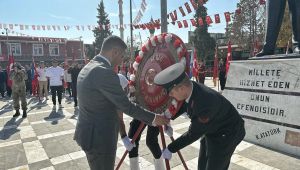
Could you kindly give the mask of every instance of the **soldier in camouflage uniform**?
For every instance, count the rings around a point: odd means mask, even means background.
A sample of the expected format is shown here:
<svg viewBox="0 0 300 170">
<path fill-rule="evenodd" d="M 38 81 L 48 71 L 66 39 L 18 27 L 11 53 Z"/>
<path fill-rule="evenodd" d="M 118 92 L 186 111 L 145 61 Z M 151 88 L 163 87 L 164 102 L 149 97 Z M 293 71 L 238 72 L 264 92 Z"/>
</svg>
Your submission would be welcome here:
<svg viewBox="0 0 300 170">
<path fill-rule="evenodd" d="M 26 93 L 26 89 L 25 80 L 27 79 L 27 75 L 24 68 L 19 64 L 15 64 L 13 68 L 13 70 L 10 75 L 10 79 L 12 80 L 12 89 L 13 105 L 16 111 L 16 113 L 12 116 L 14 117 L 18 117 L 20 114 L 19 110 L 20 108 L 19 100 L 21 99 L 21 104 L 23 112 L 23 118 L 26 118 L 27 116 L 26 109 L 27 111 Z"/>
</svg>

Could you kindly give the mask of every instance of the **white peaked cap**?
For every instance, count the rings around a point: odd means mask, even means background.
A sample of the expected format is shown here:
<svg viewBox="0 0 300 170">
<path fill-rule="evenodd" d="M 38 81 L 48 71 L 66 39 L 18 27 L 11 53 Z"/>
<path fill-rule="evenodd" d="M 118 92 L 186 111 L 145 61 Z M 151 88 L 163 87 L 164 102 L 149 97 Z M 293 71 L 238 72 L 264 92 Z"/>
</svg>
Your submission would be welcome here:
<svg viewBox="0 0 300 170">
<path fill-rule="evenodd" d="M 118 74 L 120 80 L 120 84 L 123 89 L 125 89 L 126 88 L 128 84 L 128 80 L 127 79 L 124 75 L 120 74 Z"/>
</svg>

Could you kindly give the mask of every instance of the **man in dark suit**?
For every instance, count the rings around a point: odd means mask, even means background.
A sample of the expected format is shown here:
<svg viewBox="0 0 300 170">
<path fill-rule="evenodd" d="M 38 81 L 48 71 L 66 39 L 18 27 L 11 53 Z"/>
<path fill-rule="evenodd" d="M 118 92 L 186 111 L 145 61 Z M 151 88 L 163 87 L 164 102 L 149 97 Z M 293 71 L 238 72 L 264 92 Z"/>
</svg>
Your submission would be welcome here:
<svg viewBox="0 0 300 170">
<path fill-rule="evenodd" d="M 184 71 L 185 69 L 184 65 L 180 63 L 177 63 L 165 69 L 155 76 L 154 80 L 155 84 L 162 86 L 166 89 L 170 97 L 172 97 L 179 101 L 185 101 L 175 118 L 179 116 L 181 113 L 186 112 L 191 120 L 191 123 L 188 131 L 167 146 L 167 147 L 163 152 L 163 157 L 166 159 L 171 159 L 172 154 L 190 144 L 201 138 L 201 143 L 198 161 L 198 169 L 203 170 L 223 170 L 228 169 L 231 157 L 237 145 L 241 142 L 245 135 L 244 122 L 238 112 L 230 102 L 216 91 L 213 90 L 202 84 L 199 84 L 190 80 Z"/>
<path fill-rule="evenodd" d="M 77 89 L 79 109 L 79 115 L 76 127 L 74 138 L 84 151 L 85 152 L 91 169 L 94 170 L 113 170 L 115 161 L 119 127 L 119 120 L 117 110 L 119 110 L 150 125 L 161 125 L 166 124 L 170 121 L 163 116 L 162 116 L 146 110 L 133 103 L 131 103 L 122 89 L 117 75 L 113 70 L 117 65 L 121 64 L 123 58 L 127 47 L 123 40 L 116 36 L 110 36 L 104 40 L 100 54 L 94 57 L 80 72 L 77 81 Z"/>
<path fill-rule="evenodd" d="M 268 0 L 267 3 L 267 15 L 266 28 L 265 43 L 261 52 L 256 55 L 256 57 L 260 57 L 266 55 L 273 55 L 276 43 L 277 38 L 281 27 L 282 20 L 283 18 L 286 5 L 286 0 Z M 299 54 L 300 52 L 300 1 L 298 0 L 288 0 L 289 7 L 291 20 L 292 21 L 293 35 L 293 40 L 292 38 L 293 46 L 293 52 Z"/>
</svg>

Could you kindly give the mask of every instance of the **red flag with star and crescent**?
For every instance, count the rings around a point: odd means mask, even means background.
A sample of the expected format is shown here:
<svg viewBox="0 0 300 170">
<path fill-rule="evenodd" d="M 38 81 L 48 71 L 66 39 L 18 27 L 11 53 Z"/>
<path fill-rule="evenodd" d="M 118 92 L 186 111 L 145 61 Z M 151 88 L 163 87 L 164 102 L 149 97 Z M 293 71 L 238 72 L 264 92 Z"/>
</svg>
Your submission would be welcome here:
<svg viewBox="0 0 300 170">
<path fill-rule="evenodd" d="M 13 52 L 9 57 L 8 66 L 7 64 L 7 68 L 6 71 L 7 69 L 7 74 L 8 78 L 7 81 L 7 85 L 10 87 L 12 87 L 12 81 L 9 77 L 10 73 L 11 72 L 13 68 L 14 61 Z"/>
<path fill-rule="evenodd" d="M 228 46 L 228 50 L 226 62 L 226 76 L 229 70 L 230 64 L 231 59 L 232 61 L 232 56 L 231 52 L 232 54 L 231 42 L 229 39 Z"/>
</svg>

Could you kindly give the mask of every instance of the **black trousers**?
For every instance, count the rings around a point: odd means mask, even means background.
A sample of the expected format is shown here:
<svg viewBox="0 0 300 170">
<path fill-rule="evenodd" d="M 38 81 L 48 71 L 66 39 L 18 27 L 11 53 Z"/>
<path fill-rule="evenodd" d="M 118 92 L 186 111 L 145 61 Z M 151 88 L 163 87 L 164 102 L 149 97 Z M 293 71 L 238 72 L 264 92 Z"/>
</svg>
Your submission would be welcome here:
<svg viewBox="0 0 300 170">
<path fill-rule="evenodd" d="M 201 139 L 200 144 L 200 148 L 198 160 L 198 170 L 227 170 L 229 166 L 231 157 L 235 149 L 235 147 L 229 152 L 225 154 L 223 154 L 221 150 L 219 154 L 214 154 L 208 155 L 207 146 L 207 142 L 206 137 L 205 137 Z"/>
<path fill-rule="evenodd" d="M 27 80 L 26 83 L 26 92 L 29 92 L 30 96 L 32 93 L 32 81 L 31 80 Z"/>
<path fill-rule="evenodd" d="M 159 128 L 158 127 L 148 126 L 147 131 L 146 140 L 146 144 L 147 146 L 150 150 L 155 159 L 159 159 L 161 156 L 161 149 L 158 142 L 159 130 Z M 139 120 L 133 119 L 130 124 L 130 126 L 128 134 L 129 138 L 131 138 L 132 139 L 138 128 L 141 123 Z M 145 128 L 145 125 L 135 142 L 136 146 L 129 152 L 129 158 L 138 157 L 138 151 L 140 138 L 142 133 Z"/>
<path fill-rule="evenodd" d="M 284 14 L 286 4 L 286 0 L 268 0 L 267 3 L 267 23 L 266 27 L 265 43 L 263 49 L 264 52 L 273 52 L 275 48 L 276 42 L 281 26 Z M 293 39 L 292 39 L 294 48 L 295 47 L 300 47 L 300 1 L 298 0 L 288 0 L 290 15 L 291 21 L 292 19 L 293 35 Z"/>
<path fill-rule="evenodd" d="M 74 99 L 74 103 L 76 107 L 78 105 L 77 96 L 77 82 L 72 82 L 72 94 Z"/>
<path fill-rule="evenodd" d="M 224 90 L 226 82 L 226 78 L 225 77 L 226 73 L 221 73 L 220 72 L 219 77 L 220 82 L 221 90 Z"/>
<path fill-rule="evenodd" d="M 6 86 L 7 96 L 10 97 L 11 97 L 12 93 L 12 90 L 10 86 Z"/>
<path fill-rule="evenodd" d="M 4 95 L 5 89 L 4 91 L 5 87 L 5 83 L 3 82 L 4 83 L 0 83 L 0 93 L 3 99 Z"/>
<path fill-rule="evenodd" d="M 58 103 L 61 104 L 62 98 L 63 87 L 62 85 L 60 86 L 50 86 L 52 98 L 53 105 L 56 105 L 56 94 L 58 97 Z"/>
</svg>

